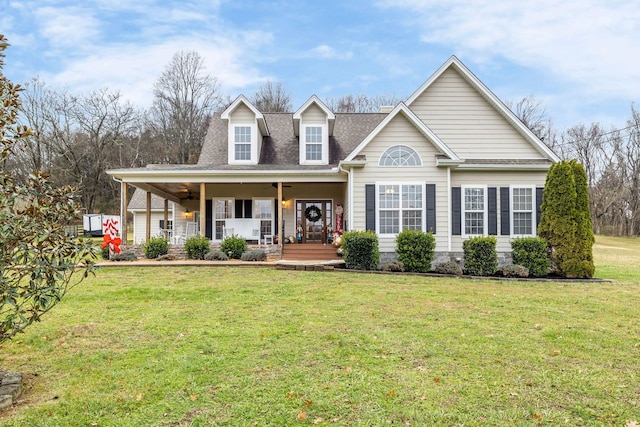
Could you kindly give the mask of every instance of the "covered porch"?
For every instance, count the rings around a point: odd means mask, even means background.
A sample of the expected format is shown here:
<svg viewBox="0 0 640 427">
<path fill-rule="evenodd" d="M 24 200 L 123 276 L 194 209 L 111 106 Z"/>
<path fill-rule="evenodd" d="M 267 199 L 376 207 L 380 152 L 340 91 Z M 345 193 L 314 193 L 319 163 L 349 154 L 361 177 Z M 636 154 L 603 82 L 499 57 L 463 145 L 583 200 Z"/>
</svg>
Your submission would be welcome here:
<svg viewBox="0 0 640 427">
<path fill-rule="evenodd" d="M 173 244 L 180 245 L 191 235 L 207 236 L 214 246 L 228 236 L 235 235 L 245 238 L 250 244 L 267 245 L 279 245 L 280 251 L 286 244 L 331 245 L 334 232 L 344 230 L 346 226 L 347 182 L 346 175 L 337 171 L 318 171 L 310 176 L 307 172 L 304 177 L 292 171 L 285 174 L 264 174 L 247 173 L 243 174 L 215 171 L 179 171 L 169 168 L 146 168 L 110 171 L 121 183 L 121 208 L 123 219 L 127 212 L 127 195 L 132 187 L 144 192 L 145 210 L 137 212 L 136 228 L 145 230 L 141 240 L 147 241 L 157 235 L 165 235 Z M 152 197 L 161 199 L 160 209 L 156 209 L 152 215 Z M 126 235 L 128 221 L 123 221 L 121 234 Z"/>
</svg>

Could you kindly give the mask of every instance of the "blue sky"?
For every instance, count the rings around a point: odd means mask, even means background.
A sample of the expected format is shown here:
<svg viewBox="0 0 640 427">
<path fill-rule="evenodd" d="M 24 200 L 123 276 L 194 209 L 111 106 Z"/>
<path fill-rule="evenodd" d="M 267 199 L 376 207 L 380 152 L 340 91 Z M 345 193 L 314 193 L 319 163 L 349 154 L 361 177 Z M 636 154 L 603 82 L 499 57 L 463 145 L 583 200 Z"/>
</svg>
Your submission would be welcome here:
<svg viewBox="0 0 640 427">
<path fill-rule="evenodd" d="M 204 58 L 208 72 L 218 78 L 224 94 L 234 98 L 241 93 L 250 97 L 264 80 L 280 81 L 291 94 L 295 110 L 314 93 L 322 99 L 357 93 L 372 95 L 390 93 L 405 99 L 454 53 L 501 99 L 516 101 L 529 94 L 541 99 L 558 129 L 580 123 L 599 122 L 606 127 L 625 127 L 632 103 L 640 100 L 640 2 L 625 0 L 532 0 L 527 2 L 490 0 L 340 0 L 275 0 L 271 1 L 181 0 L 1 0 L 0 32 L 6 35 L 12 45 L 7 52 L 4 75 L 18 83 L 38 76 L 53 87 L 66 87 L 74 94 L 106 87 L 118 91 L 141 108 L 151 105 L 153 83 L 177 51 L 196 51 Z"/>
</svg>

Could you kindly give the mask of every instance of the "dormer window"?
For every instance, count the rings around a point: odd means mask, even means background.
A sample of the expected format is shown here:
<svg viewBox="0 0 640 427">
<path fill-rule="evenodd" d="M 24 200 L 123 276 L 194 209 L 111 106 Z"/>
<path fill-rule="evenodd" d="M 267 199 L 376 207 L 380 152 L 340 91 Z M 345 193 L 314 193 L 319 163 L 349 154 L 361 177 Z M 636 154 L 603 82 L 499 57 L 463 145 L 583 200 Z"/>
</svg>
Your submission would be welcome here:
<svg viewBox="0 0 640 427">
<path fill-rule="evenodd" d="M 228 123 L 228 164 L 253 165 L 257 164 L 260 156 L 260 151 L 262 138 L 269 135 L 269 131 L 265 120 L 263 114 L 252 105 L 244 96 L 240 95 L 221 115 L 221 119 Z"/>
<path fill-rule="evenodd" d="M 322 161 L 323 159 L 322 141 L 323 142 L 322 136 L 323 134 L 321 126 L 307 126 L 305 129 L 305 145 L 306 161 Z"/>
<path fill-rule="evenodd" d="M 335 116 L 314 94 L 302 107 L 295 112 L 293 116 L 294 124 L 294 134 L 299 137 L 299 161 L 301 165 L 327 165 L 329 162 L 329 138 L 332 133 L 335 122 Z"/>
<path fill-rule="evenodd" d="M 252 143 L 251 132 L 251 126 L 234 126 L 234 161 L 251 161 L 251 147 Z"/>
</svg>

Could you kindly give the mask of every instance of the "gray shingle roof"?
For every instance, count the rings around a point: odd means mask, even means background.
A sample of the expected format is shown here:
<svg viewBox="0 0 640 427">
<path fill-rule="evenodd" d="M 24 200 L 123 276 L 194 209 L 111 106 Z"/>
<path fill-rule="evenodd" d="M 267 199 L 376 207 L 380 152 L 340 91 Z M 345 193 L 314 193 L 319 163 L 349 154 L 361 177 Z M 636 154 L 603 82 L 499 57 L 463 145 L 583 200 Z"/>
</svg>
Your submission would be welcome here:
<svg viewBox="0 0 640 427">
<path fill-rule="evenodd" d="M 136 188 L 129 202 L 127 209 L 130 210 L 146 210 L 146 191 Z M 164 200 L 162 197 L 152 194 L 151 197 L 151 210 L 164 210 Z M 172 205 L 173 204 L 169 203 L 169 210 L 172 211 Z"/>
<path fill-rule="evenodd" d="M 258 166 L 228 166 L 228 124 L 220 118 L 221 114 L 217 113 L 212 117 L 209 129 L 205 138 L 197 166 L 219 169 L 240 170 L 266 170 L 279 169 L 316 170 L 334 167 L 357 147 L 366 137 L 384 118 L 387 114 L 375 113 L 337 113 L 334 126 L 333 133 L 329 139 L 329 165 L 321 166 L 299 166 L 299 146 L 298 137 L 294 135 L 293 113 L 264 113 L 264 117 L 271 135 L 263 138 Z"/>
</svg>

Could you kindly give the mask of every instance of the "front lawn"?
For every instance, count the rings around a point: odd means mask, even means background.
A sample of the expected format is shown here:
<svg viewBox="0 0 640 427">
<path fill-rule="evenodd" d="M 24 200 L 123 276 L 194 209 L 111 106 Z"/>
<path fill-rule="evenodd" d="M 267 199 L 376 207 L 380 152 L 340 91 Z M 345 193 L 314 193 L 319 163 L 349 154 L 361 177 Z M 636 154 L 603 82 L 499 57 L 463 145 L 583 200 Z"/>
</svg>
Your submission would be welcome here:
<svg viewBox="0 0 640 427">
<path fill-rule="evenodd" d="M 596 276 L 617 279 L 616 283 L 559 283 L 484 281 L 410 276 L 214 267 L 107 268 L 75 289 L 43 320 L 0 350 L 1 364 L 6 370 L 22 372 L 28 379 L 21 403 L 1 416 L 1 426 L 126 426 L 295 425 L 487 425 L 627 425 L 640 420 L 640 318 L 637 311 L 640 306 L 640 240 L 596 238 Z"/>
</svg>

